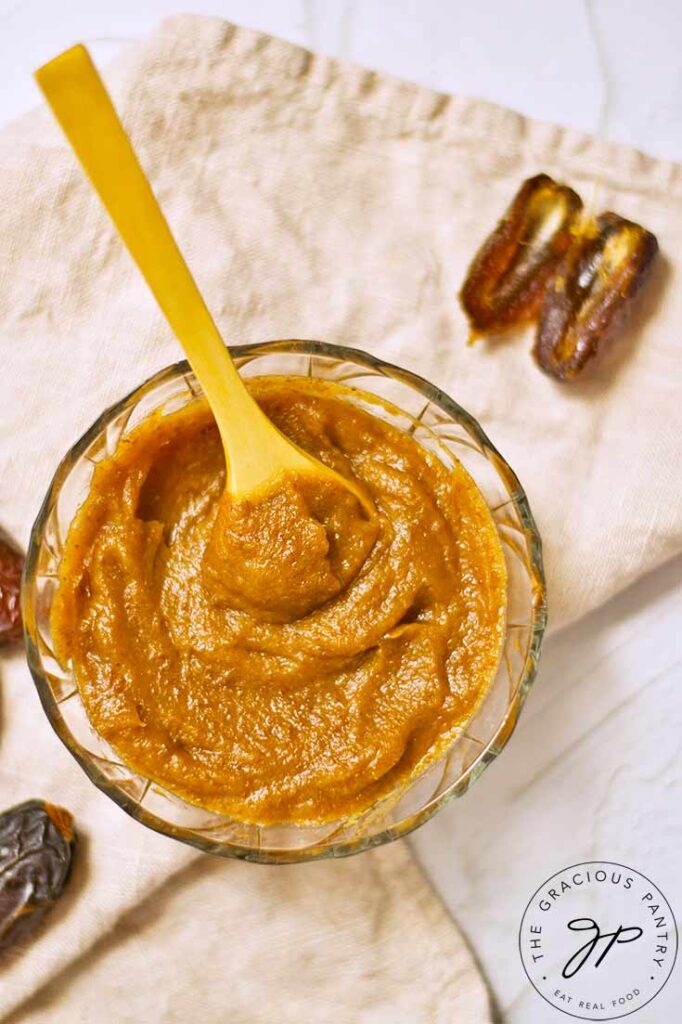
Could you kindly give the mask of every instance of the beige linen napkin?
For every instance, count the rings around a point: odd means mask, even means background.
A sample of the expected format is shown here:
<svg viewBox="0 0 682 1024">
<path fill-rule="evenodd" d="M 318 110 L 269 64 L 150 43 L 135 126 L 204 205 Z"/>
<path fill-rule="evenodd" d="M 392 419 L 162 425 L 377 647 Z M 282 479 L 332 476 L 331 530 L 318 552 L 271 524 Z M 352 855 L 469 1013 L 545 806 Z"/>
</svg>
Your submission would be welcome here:
<svg viewBox="0 0 682 1024">
<path fill-rule="evenodd" d="M 438 382 L 477 417 L 522 478 L 544 537 L 553 623 L 566 624 L 680 549 L 682 525 L 678 469 L 681 405 L 676 394 L 681 306 L 682 169 L 475 101 L 452 98 L 305 52 L 297 47 L 214 19 L 182 18 L 167 22 L 121 69 L 116 92 L 135 145 L 224 335 L 232 343 L 287 337 L 317 338 L 365 348 Z M 2 805 L 36 794 L 71 806 L 88 840 L 71 892 L 41 937 L 2 969 L 0 1005 L 6 1020 L 115 1020 L 296 1021 L 489 1021 L 486 997 L 470 956 L 401 843 L 345 862 L 280 869 L 211 861 L 137 826 L 89 784 L 49 730 L 22 660 L 3 665 Z M 39 112 L 0 135 L 0 417 L 0 520 L 24 542 L 57 460 L 103 408 L 180 353 L 49 115 Z M 544 169 L 589 197 L 598 178 L 598 204 L 640 221 L 657 234 L 665 257 L 638 315 L 589 379 L 563 388 L 542 375 L 529 358 L 527 336 L 466 349 L 466 325 L 454 297 L 470 258 L 524 177 Z M 58 978 L 17 1016 L 9 1012 L 69 965 L 68 992 Z"/>
</svg>

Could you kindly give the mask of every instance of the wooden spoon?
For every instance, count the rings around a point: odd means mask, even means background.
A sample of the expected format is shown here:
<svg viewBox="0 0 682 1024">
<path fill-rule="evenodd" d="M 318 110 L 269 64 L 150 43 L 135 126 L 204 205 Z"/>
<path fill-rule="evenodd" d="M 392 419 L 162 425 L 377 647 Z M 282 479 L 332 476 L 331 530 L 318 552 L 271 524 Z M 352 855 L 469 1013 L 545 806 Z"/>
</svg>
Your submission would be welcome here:
<svg viewBox="0 0 682 1024">
<path fill-rule="evenodd" d="M 173 236 L 100 77 L 85 46 L 76 45 L 37 70 L 35 78 L 127 248 L 142 273 L 172 329 L 181 344 L 209 402 L 220 433 L 226 457 L 227 486 L 234 497 L 255 499 L 270 490 L 284 474 L 316 474 L 349 488 L 371 515 L 375 509 L 361 486 L 335 472 L 291 442 L 268 419 L 248 391 L 237 370 Z"/>
</svg>

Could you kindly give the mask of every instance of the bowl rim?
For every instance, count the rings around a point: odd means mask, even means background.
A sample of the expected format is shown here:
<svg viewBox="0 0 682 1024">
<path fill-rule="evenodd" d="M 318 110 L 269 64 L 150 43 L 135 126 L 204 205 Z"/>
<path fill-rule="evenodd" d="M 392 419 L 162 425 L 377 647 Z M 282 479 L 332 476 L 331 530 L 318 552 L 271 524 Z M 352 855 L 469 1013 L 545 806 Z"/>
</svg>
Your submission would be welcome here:
<svg viewBox="0 0 682 1024">
<path fill-rule="evenodd" d="M 187 826 L 179 826 L 163 820 L 110 781 L 99 768 L 93 755 L 83 756 L 80 745 L 66 725 L 40 665 L 35 616 L 30 595 L 45 526 L 55 500 L 76 459 L 82 455 L 112 418 L 135 399 L 139 400 L 165 382 L 193 372 L 186 359 L 160 369 L 115 402 L 109 405 L 63 456 L 56 469 L 32 527 L 21 583 L 21 601 L 27 662 L 44 711 L 54 731 L 92 783 L 134 819 L 154 831 L 208 853 L 252 862 L 275 864 L 298 863 L 353 855 L 405 836 L 430 819 L 457 795 L 462 795 L 501 752 L 511 736 L 536 675 L 540 651 L 547 621 L 547 603 L 541 539 L 525 492 L 516 475 L 474 417 L 444 391 L 416 373 L 357 348 L 313 340 L 283 339 L 228 346 L 239 367 L 262 355 L 278 352 L 331 358 L 346 361 L 396 379 L 419 392 L 474 434 L 486 457 L 493 456 L 504 469 L 510 493 L 509 503 L 514 504 L 526 543 L 532 594 L 529 643 L 516 691 L 493 735 L 461 775 L 444 790 L 403 820 L 374 834 L 328 843 L 324 840 L 296 850 L 274 847 L 262 848 L 212 839 Z"/>
</svg>

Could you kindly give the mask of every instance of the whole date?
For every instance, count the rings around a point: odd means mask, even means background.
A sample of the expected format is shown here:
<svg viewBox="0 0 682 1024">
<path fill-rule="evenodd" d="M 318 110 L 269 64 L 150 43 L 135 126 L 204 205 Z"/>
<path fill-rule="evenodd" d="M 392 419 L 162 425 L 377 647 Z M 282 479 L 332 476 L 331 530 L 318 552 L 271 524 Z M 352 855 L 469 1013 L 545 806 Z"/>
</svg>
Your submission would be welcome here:
<svg viewBox="0 0 682 1024">
<path fill-rule="evenodd" d="M 76 842 L 72 816 L 67 810 L 33 798 L 0 814 L 0 949 L 4 949 L 28 936 L 61 895 L 69 878 Z"/>
<path fill-rule="evenodd" d="M 22 635 L 22 627 L 20 605 L 20 594 L 21 578 L 24 559 L 17 547 L 0 531 L 0 647 L 19 642 Z"/>
</svg>

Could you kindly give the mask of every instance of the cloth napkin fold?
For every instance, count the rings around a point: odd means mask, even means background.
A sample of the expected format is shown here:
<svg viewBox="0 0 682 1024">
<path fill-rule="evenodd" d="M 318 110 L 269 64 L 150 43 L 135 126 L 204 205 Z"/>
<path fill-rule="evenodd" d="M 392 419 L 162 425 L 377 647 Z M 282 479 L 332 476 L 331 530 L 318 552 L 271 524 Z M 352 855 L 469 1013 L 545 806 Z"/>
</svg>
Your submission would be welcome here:
<svg viewBox="0 0 682 1024">
<path fill-rule="evenodd" d="M 314 338 L 365 348 L 434 380 L 475 415 L 521 477 L 544 537 L 552 622 L 565 625 L 681 549 L 682 521 L 678 471 L 682 413 L 676 392 L 682 303 L 682 168 L 472 100 L 450 97 L 330 59 L 217 19 L 186 17 L 169 21 L 115 71 L 115 97 L 162 205 L 224 335 L 232 343 L 287 337 Z M 277 869 L 211 860 L 149 832 L 131 820 L 92 787 L 50 731 L 20 657 L 2 663 L 3 716 L 0 773 L 1 805 L 38 795 L 70 807 L 86 839 L 71 891 L 39 938 L 2 965 L 0 1008 L 3 1021 L 153 1020 L 260 1021 L 441 1021 L 483 1024 L 490 1019 L 486 991 L 466 946 L 401 843 L 342 862 Z M 104 408 L 180 352 L 49 114 L 39 111 L 0 134 L 0 417 L 0 521 L 24 543 L 58 458 Z M 530 359 L 528 335 L 466 348 L 467 328 L 455 296 L 472 255 L 524 178 L 541 170 L 569 183 L 586 197 L 654 230 L 665 255 L 625 335 L 612 345 L 589 378 L 564 387 L 543 376 Z"/>
</svg>

